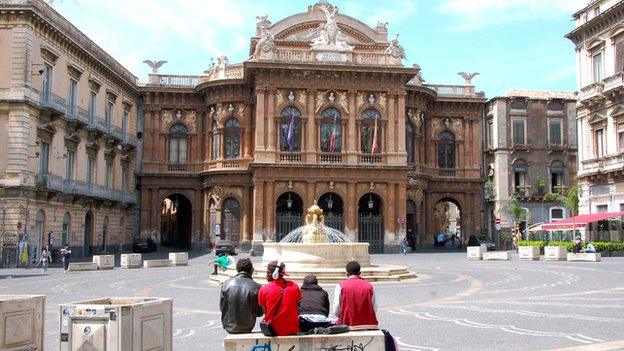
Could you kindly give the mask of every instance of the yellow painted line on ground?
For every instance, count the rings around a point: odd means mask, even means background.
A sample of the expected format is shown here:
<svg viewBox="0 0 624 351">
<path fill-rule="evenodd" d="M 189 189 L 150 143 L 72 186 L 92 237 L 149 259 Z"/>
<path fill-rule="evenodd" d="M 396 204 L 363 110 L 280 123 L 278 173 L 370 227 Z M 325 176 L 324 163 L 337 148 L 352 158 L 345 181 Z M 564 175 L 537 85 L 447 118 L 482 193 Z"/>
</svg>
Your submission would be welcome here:
<svg viewBox="0 0 624 351">
<path fill-rule="evenodd" d="M 620 350 L 624 350 L 624 340 L 617 340 L 615 341 L 611 341 L 602 343 L 598 343 L 589 345 L 578 346 L 563 348 L 552 349 L 549 351 L 599 351 Z"/>
</svg>

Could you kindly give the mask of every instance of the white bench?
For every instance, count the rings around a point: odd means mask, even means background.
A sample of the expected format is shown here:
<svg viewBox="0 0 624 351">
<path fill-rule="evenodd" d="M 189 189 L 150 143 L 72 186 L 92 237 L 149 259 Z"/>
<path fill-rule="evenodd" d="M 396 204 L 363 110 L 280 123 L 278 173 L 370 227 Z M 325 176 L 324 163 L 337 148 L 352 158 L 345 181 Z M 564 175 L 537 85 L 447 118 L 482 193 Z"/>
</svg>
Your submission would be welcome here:
<svg viewBox="0 0 624 351">
<path fill-rule="evenodd" d="M 518 255 L 520 260 L 523 261 L 538 260 L 539 262 L 540 256 L 540 247 L 538 246 L 519 246 L 518 249 Z"/>
<path fill-rule="evenodd" d="M 93 262 L 70 262 L 68 267 L 68 271 L 87 271 L 96 270 L 99 268 L 98 267 L 97 263 Z"/>
<path fill-rule="evenodd" d="M 186 252 L 171 252 L 173 253 L 169 253 L 169 260 L 171 260 L 173 266 L 187 266 L 188 264 L 188 253 Z"/>
<path fill-rule="evenodd" d="M 486 250 L 486 248 L 482 246 L 468 246 L 467 249 L 467 256 L 468 260 L 480 260 L 483 258 L 483 254 Z"/>
<path fill-rule="evenodd" d="M 544 250 L 545 250 L 545 260 L 550 261 L 559 261 L 566 260 L 567 248 L 564 246 L 546 246 Z"/>
<path fill-rule="evenodd" d="M 144 260 L 143 263 L 143 267 L 146 268 L 165 267 L 169 267 L 172 265 L 171 260 L 167 259 L 157 259 L 153 260 Z"/>
<path fill-rule="evenodd" d="M 143 266 L 142 263 L 142 255 L 138 253 L 134 253 L 132 254 L 122 254 L 121 257 L 120 264 L 121 268 L 125 269 L 140 268 Z"/>
<path fill-rule="evenodd" d="M 487 251 L 483 253 L 483 260 L 502 260 L 509 261 L 511 258 L 511 253 L 508 251 L 495 251 L 487 252 Z"/>
<path fill-rule="evenodd" d="M 568 253 L 567 256 L 567 261 L 575 261 L 594 262 L 600 262 L 601 260 L 601 253 Z"/>
<path fill-rule="evenodd" d="M 259 332 L 246 334 L 229 334 L 224 340 L 224 351 L 271 350 L 356 350 L 353 345 L 362 345 L 362 348 L 357 347 L 357 350 L 384 350 L 385 348 L 384 334 L 378 330 L 372 331 L 352 331 L 347 333 L 328 335 L 312 335 L 268 337 Z"/>
<path fill-rule="evenodd" d="M 98 269 L 102 270 L 107 269 L 113 269 L 114 267 L 114 255 L 94 255 L 93 258 L 93 263 L 97 263 Z"/>
</svg>

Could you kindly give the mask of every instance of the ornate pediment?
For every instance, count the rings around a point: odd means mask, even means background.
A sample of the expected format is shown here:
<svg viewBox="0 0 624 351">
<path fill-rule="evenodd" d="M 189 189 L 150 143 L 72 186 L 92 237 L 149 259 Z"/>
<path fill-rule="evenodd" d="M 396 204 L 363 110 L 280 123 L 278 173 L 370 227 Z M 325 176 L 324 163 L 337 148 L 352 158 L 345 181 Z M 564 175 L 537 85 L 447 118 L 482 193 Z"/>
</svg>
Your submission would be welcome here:
<svg viewBox="0 0 624 351">
<path fill-rule="evenodd" d="M 605 114 L 597 113 L 599 112 L 595 112 L 591 114 L 589 120 L 588 119 L 588 124 L 595 124 L 602 123 L 606 123 L 607 119 L 607 117 Z"/>
<path fill-rule="evenodd" d="M 614 119 L 624 119 L 624 105 L 622 104 L 617 104 L 612 110 L 610 114 L 610 116 Z"/>
</svg>

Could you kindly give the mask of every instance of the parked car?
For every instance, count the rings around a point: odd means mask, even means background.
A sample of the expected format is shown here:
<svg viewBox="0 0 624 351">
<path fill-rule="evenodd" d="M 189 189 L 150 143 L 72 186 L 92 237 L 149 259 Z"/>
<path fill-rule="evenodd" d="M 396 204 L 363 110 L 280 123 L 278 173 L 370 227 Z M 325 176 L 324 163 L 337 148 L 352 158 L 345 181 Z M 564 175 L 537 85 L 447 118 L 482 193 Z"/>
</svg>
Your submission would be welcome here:
<svg viewBox="0 0 624 351">
<path fill-rule="evenodd" d="M 133 243 L 133 252 L 137 253 L 148 252 L 153 252 L 157 251 L 157 244 L 150 238 L 138 238 L 140 239 L 136 239 Z"/>
<path fill-rule="evenodd" d="M 496 250 L 496 246 L 488 237 L 483 235 L 479 236 L 471 235 L 468 241 L 467 246 L 485 246 L 487 251 L 492 251 Z"/>
<path fill-rule="evenodd" d="M 222 239 L 216 244 L 215 249 L 215 255 L 219 256 L 222 253 L 226 253 L 230 255 L 236 255 L 236 251 L 234 243 L 231 240 L 227 239 Z"/>
</svg>

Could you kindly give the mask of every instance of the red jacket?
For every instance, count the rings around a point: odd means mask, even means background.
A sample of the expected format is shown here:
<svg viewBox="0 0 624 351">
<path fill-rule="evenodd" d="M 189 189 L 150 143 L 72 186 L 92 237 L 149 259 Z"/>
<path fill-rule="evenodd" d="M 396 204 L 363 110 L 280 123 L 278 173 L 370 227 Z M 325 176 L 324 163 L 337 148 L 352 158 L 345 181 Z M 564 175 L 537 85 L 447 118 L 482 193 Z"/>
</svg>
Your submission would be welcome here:
<svg viewBox="0 0 624 351">
<path fill-rule="evenodd" d="M 282 277 L 261 287 L 259 292 L 258 299 L 260 305 L 265 310 L 264 321 L 270 322 L 274 328 L 278 336 L 293 335 L 299 333 L 299 320 L 298 305 L 302 296 L 299 287 L 291 281 L 286 281 Z M 285 290 L 278 311 L 276 311 L 276 305 L 279 303 L 283 288 Z"/>
<path fill-rule="evenodd" d="M 340 308 L 339 323 L 354 326 L 369 325 L 374 326 L 378 325 L 373 300 L 373 286 L 367 281 L 359 276 L 351 276 L 340 284 Z"/>
</svg>

